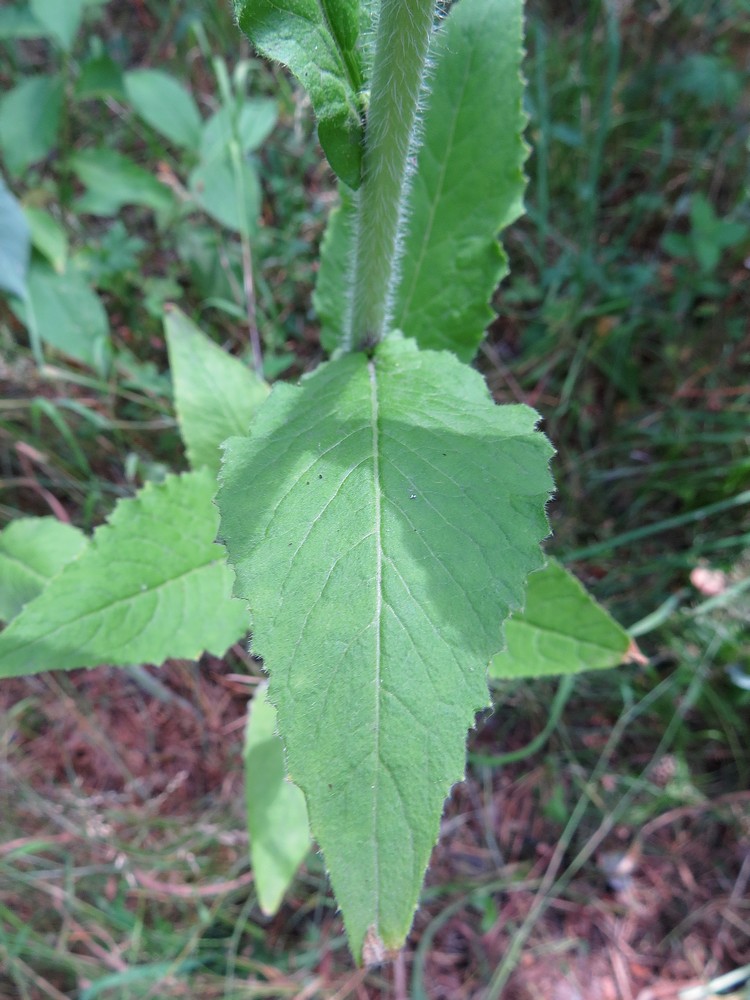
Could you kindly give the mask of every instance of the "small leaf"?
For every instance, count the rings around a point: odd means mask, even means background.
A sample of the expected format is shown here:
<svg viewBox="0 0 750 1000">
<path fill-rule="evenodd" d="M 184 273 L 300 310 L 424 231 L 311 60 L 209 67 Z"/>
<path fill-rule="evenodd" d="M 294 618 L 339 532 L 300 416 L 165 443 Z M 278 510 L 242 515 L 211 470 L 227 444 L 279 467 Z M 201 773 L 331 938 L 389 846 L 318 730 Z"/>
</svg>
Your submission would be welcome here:
<svg viewBox="0 0 750 1000">
<path fill-rule="evenodd" d="M 26 283 L 30 249 L 30 234 L 28 224 L 20 205 L 0 177 L 0 289 L 21 299 L 25 298 L 27 291 Z"/>
<path fill-rule="evenodd" d="M 251 860 L 260 907 L 265 914 L 272 915 L 278 911 L 284 895 L 311 846 L 307 813 L 304 797 L 299 788 L 286 779 L 283 746 L 276 732 L 276 711 L 267 699 L 267 682 L 256 687 L 249 713 L 244 749 L 247 813 Z"/>
<path fill-rule="evenodd" d="M 188 150 L 197 150 L 200 141 L 202 123 L 199 111 L 192 96 L 187 89 L 172 76 L 159 70 L 144 69 L 127 72 L 124 79 L 127 97 L 139 116 L 169 141 Z"/>
<path fill-rule="evenodd" d="M 171 190 L 150 173 L 127 157 L 111 149 L 101 147 L 86 149 L 74 155 L 70 161 L 71 167 L 87 190 L 75 203 L 77 212 L 103 216 L 115 216 L 125 205 L 140 205 L 159 213 L 168 213 L 175 207 L 175 199 Z"/>
<path fill-rule="evenodd" d="M 361 179 L 363 129 L 360 114 L 360 92 L 364 84 L 360 57 L 355 47 L 360 27 L 360 6 L 352 0 L 235 0 L 235 9 L 239 24 L 261 54 L 287 65 L 309 93 L 318 121 L 318 133 L 321 144 L 335 173 L 352 188 L 359 187 Z"/>
<path fill-rule="evenodd" d="M 68 240 L 64 229 L 49 213 L 41 209 L 26 205 L 23 210 L 30 228 L 32 246 L 47 259 L 57 273 L 62 274 L 66 268 L 68 253 Z"/>
<path fill-rule="evenodd" d="M 408 199 L 408 229 L 403 249 L 400 281 L 395 294 L 393 325 L 418 341 L 420 346 L 453 350 L 462 359 L 470 362 L 494 313 L 488 304 L 499 281 L 508 268 L 497 239 L 498 233 L 521 215 L 525 180 L 521 169 L 527 152 L 521 135 L 526 120 L 521 108 L 522 0 L 462 0 L 452 8 L 430 54 L 434 67 L 429 76 L 430 92 L 421 128 L 423 142 Z"/>
<path fill-rule="evenodd" d="M 494 406 L 482 377 L 447 353 L 419 352 L 413 341 L 392 338 L 377 346 L 372 359 L 352 353 L 321 366 L 298 387 L 278 384 L 257 414 L 249 437 L 227 441 L 219 495 L 221 533 L 237 575 L 236 592 L 248 600 L 254 623 L 253 647 L 270 673 L 269 699 L 276 705 L 290 776 L 305 792 L 313 832 L 323 851 L 354 955 L 361 956 L 364 945 L 399 948 L 409 930 L 446 795 L 464 773 L 466 735 L 477 711 L 488 703 L 487 664 L 502 643 L 500 622 L 522 603 L 526 575 L 543 562 L 538 542 L 548 531 L 544 508 L 551 485 L 548 441 L 533 429 L 538 416 L 526 406 Z"/>
<path fill-rule="evenodd" d="M 7 168 L 13 175 L 20 175 L 32 164 L 48 156 L 56 143 L 61 114 L 63 95 L 63 82 L 61 77 L 40 75 L 27 79 L 5 94 L 0 103 L 0 145 Z"/>
<path fill-rule="evenodd" d="M 29 270 L 27 301 L 13 303 L 14 310 L 28 327 L 46 343 L 67 355 L 103 373 L 107 370 L 111 354 L 108 318 L 99 298 L 82 275 L 69 265 L 64 273 L 59 274 L 44 263 L 34 262 Z"/>
<path fill-rule="evenodd" d="M 84 0 L 30 0 L 30 8 L 35 18 L 44 28 L 46 33 L 57 42 L 66 53 L 70 52 L 79 29 L 84 11 Z"/>
<path fill-rule="evenodd" d="M 569 674 L 587 670 L 616 667 L 626 659 L 631 638 L 602 606 L 589 595 L 579 581 L 554 560 L 549 560 L 546 566 L 529 577 L 524 611 L 515 612 L 505 627 L 506 649 L 492 658 L 489 675 L 497 679 Z"/>
<path fill-rule="evenodd" d="M 350 274 L 353 256 L 355 217 L 356 212 L 354 200 L 345 187 L 340 185 L 340 203 L 330 214 L 321 246 L 319 271 L 317 275 L 313 303 L 321 322 L 320 344 L 330 353 L 342 344 L 347 328 L 350 303 L 345 290 L 350 287 Z"/>
<path fill-rule="evenodd" d="M 236 107 L 222 107 L 217 111 L 204 123 L 201 136 L 200 151 L 202 160 L 207 161 L 214 157 L 223 155 L 235 137 L 243 154 L 254 151 L 264 142 L 275 126 L 278 115 L 276 102 L 271 99 L 241 101 Z"/>
<path fill-rule="evenodd" d="M 216 157 L 201 163 L 192 171 L 189 180 L 189 188 L 199 206 L 210 216 L 222 225 L 234 232 L 251 233 L 257 228 L 261 205 L 261 189 L 256 170 L 252 164 L 243 159 L 235 169 L 228 153 L 221 157 Z"/>
<path fill-rule="evenodd" d="M 86 537 L 81 531 L 52 517 L 18 519 L 11 522 L 0 532 L 0 620 L 8 622 L 18 614 L 22 608 L 40 593 L 48 582 L 69 562 L 81 553 L 86 544 Z"/>
<path fill-rule="evenodd" d="M 0 635 L 0 677 L 27 675 L 44 670 L 90 667 L 105 663 L 116 665 L 159 664 L 169 657 L 195 659 L 205 651 L 220 655 L 244 634 L 247 614 L 242 602 L 231 600 L 231 575 L 220 546 L 214 543 L 219 517 L 210 500 L 216 483 L 208 470 L 203 469 L 180 476 L 170 476 L 161 485 L 147 484 L 135 498 L 120 501 L 107 524 L 97 529 L 88 547 L 79 558 L 68 564 Z"/>
<path fill-rule="evenodd" d="M 88 58 L 81 64 L 80 73 L 75 84 L 75 98 L 80 101 L 96 98 L 104 98 L 111 97 L 123 102 L 127 100 L 122 69 L 107 53 L 102 51 Z"/>
<path fill-rule="evenodd" d="M 217 346 L 178 309 L 171 306 L 164 320 L 178 419 L 189 462 L 193 468 L 207 467 L 216 473 L 220 464 L 220 445 L 229 436 L 246 433 L 253 416 L 270 391 L 270 387 L 246 365 Z"/>
<path fill-rule="evenodd" d="M 22 4 L 17 3 L 0 8 L 0 40 L 11 39 L 31 39 L 44 37 L 45 29 L 34 16 L 29 7 L 26 3 Z"/>
</svg>

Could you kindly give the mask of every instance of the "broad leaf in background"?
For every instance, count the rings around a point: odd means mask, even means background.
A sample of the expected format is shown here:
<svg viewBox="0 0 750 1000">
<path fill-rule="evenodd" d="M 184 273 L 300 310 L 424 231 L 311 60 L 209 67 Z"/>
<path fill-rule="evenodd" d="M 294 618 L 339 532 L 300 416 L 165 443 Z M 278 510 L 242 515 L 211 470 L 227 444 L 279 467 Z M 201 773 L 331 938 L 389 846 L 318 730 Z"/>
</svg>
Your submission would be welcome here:
<svg viewBox="0 0 750 1000">
<path fill-rule="evenodd" d="M 261 54 L 287 65 L 309 93 L 317 117 L 319 139 L 333 170 L 349 187 L 358 188 L 361 179 L 363 128 L 361 120 L 360 93 L 364 85 L 360 55 L 356 47 L 360 26 L 360 3 L 354 0 L 239 0 L 233 0 L 239 24 Z"/>
<path fill-rule="evenodd" d="M 265 914 L 272 915 L 278 911 L 285 893 L 311 846 L 307 809 L 302 791 L 286 778 L 283 747 L 276 731 L 276 711 L 267 698 L 267 682 L 257 687 L 250 706 L 244 749 L 247 813 L 251 860 L 260 907 Z"/>
<path fill-rule="evenodd" d="M 247 433 L 254 414 L 268 395 L 270 387 L 245 364 L 216 345 L 178 309 L 171 307 L 166 314 L 164 323 L 174 390 L 175 404 L 182 437 L 191 468 L 206 466 L 215 474 L 220 467 L 220 445 L 229 436 Z"/>
<path fill-rule="evenodd" d="M 30 229 L 31 241 L 33 246 L 52 266 L 57 273 L 62 274 L 66 268 L 68 256 L 68 240 L 66 232 L 57 220 L 49 213 L 42 209 L 26 205 L 23 210 Z"/>
<path fill-rule="evenodd" d="M 322 346 L 331 354 L 344 340 L 348 324 L 350 303 L 343 290 L 350 287 L 349 277 L 352 265 L 356 217 L 354 199 L 343 186 L 339 184 L 340 204 L 331 212 L 321 245 L 320 262 L 313 298 L 314 307 L 321 321 L 320 337 Z"/>
<path fill-rule="evenodd" d="M 502 644 L 500 622 L 522 603 L 526 576 L 544 561 L 538 543 L 548 530 L 544 508 L 552 484 L 548 464 L 552 449 L 535 427 L 537 415 L 526 406 L 495 407 L 481 377 L 447 353 L 419 352 L 414 341 L 391 338 L 377 347 L 371 360 L 359 352 L 322 365 L 299 386 L 277 385 L 254 419 L 250 437 L 227 442 L 218 498 L 222 537 L 237 575 L 236 593 L 247 599 L 254 622 L 253 647 L 271 674 L 269 699 L 276 705 L 291 778 L 305 791 L 313 832 L 323 851 L 354 954 L 369 959 L 379 951 L 400 947 L 409 930 L 426 866 L 437 836 L 444 797 L 464 773 L 466 735 L 477 711 L 488 703 L 487 663 Z"/>
<path fill-rule="evenodd" d="M 200 156 L 206 162 L 227 149 L 235 138 L 243 155 L 256 150 L 267 138 L 275 126 L 278 116 L 277 102 L 269 99 L 245 100 L 236 101 L 234 106 L 223 106 L 203 124 L 200 145 Z"/>
<path fill-rule="evenodd" d="M 45 33 L 55 41 L 66 53 L 70 52 L 82 20 L 85 4 L 83 0 L 30 0 L 30 8 L 35 18 L 45 28 Z"/>
<path fill-rule="evenodd" d="M 232 161 L 229 151 L 225 150 L 220 154 L 202 162 L 191 172 L 188 183 L 189 188 L 200 208 L 222 225 L 235 232 L 246 234 L 252 233 L 257 227 L 260 213 L 262 193 L 257 173 L 253 165 L 243 158 L 235 165 Z"/>
<path fill-rule="evenodd" d="M 0 7 L 0 39 L 27 39 L 44 37 L 45 29 L 34 16 L 26 4 L 17 3 Z"/>
<path fill-rule="evenodd" d="M 83 150 L 70 158 L 71 168 L 86 188 L 85 194 L 76 199 L 75 207 L 78 212 L 102 216 L 116 216 L 125 205 L 139 205 L 150 209 L 160 215 L 167 215 L 175 209 L 175 199 L 171 189 L 129 158 L 111 149 L 102 147 Z"/>
<path fill-rule="evenodd" d="M 546 676 L 575 673 L 586 670 L 612 668 L 625 661 L 631 642 L 630 637 L 602 606 L 597 603 L 576 578 L 553 559 L 546 566 L 529 577 L 524 610 L 514 613 L 505 626 L 506 649 L 492 658 L 489 675 L 498 679 Z"/>
<path fill-rule="evenodd" d="M 20 299 L 25 298 L 27 273 L 30 251 L 30 235 L 29 226 L 20 205 L 0 177 L 0 289 Z"/>
<path fill-rule="evenodd" d="M 496 236 L 522 214 L 525 181 L 522 168 L 527 151 L 521 135 L 525 122 L 521 105 L 523 88 L 520 70 L 522 51 L 522 0 L 463 0 L 453 7 L 431 51 L 430 93 L 421 124 L 422 143 L 408 198 L 408 231 L 404 242 L 399 285 L 396 289 L 392 325 L 417 340 L 422 347 L 450 349 L 466 362 L 472 359 L 494 314 L 488 304 L 498 283 L 507 270 L 507 263 Z"/>
<path fill-rule="evenodd" d="M 207 469 L 168 478 L 161 485 L 147 484 L 136 497 L 120 501 L 107 524 L 98 528 L 82 556 L 69 563 L 0 635 L 0 677 L 20 676 L 45 670 L 90 667 L 105 663 L 116 665 L 160 664 L 169 657 L 195 659 L 205 651 L 220 655 L 246 631 L 247 612 L 241 601 L 231 599 L 231 576 L 222 548 L 214 542 L 219 517 L 211 501 L 216 482 Z"/>
<path fill-rule="evenodd" d="M 136 113 L 155 130 L 175 145 L 194 151 L 199 146 L 202 123 L 198 108 L 192 96 L 185 87 L 169 74 L 158 70 L 144 69 L 126 73 L 124 78 L 126 94 Z"/>
<path fill-rule="evenodd" d="M 99 298 L 83 276 L 69 264 L 64 273 L 57 272 L 44 263 L 34 261 L 28 273 L 28 295 L 26 301 L 13 303 L 13 308 L 34 336 L 58 350 L 104 374 L 108 367 L 111 354 L 108 318 Z"/>
<path fill-rule="evenodd" d="M 0 101 L 0 148 L 8 171 L 15 175 L 20 175 L 32 164 L 46 157 L 52 150 L 57 139 L 63 99 L 64 85 L 61 77 L 40 75 L 27 79 L 5 94 Z"/>
<path fill-rule="evenodd" d="M 87 542 L 86 536 L 78 529 L 51 517 L 21 518 L 9 523 L 0 533 L 0 621 L 8 622 L 18 614 L 22 608 L 40 593 L 48 582 L 69 562 L 81 553 Z"/>
</svg>

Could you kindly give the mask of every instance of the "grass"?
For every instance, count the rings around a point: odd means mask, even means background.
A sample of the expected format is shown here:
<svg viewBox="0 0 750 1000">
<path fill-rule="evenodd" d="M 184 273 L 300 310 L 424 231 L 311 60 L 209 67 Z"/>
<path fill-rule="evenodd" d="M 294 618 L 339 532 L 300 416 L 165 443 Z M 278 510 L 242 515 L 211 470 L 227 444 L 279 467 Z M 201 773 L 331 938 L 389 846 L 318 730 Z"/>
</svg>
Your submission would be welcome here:
<svg viewBox="0 0 750 1000">
<path fill-rule="evenodd" d="M 0 998 L 188 997 L 524 997 L 564 995 L 635 997 L 645 987 L 703 985 L 750 963 L 748 840 L 748 594 L 750 366 L 748 256 L 747 4 L 740 1 L 553 5 L 537 0 L 528 11 L 529 213 L 505 238 L 513 270 L 497 295 L 498 318 L 479 362 L 497 399 L 522 399 L 537 406 L 558 449 L 553 547 L 636 635 L 651 664 L 576 680 L 575 686 L 505 684 L 496 690 L 497 711 L 472 735 L 469 780 L 452 794 L 411 943 L 401 964 L 368 974 L 352 968 L 320 859 L 312 854 L 277 918 L 260 916 L 247 863 L 240 787 L 240 727 L 246 699 L 247 658 L 168 666 L 152 680 L 99 671 L 6 684 L 0 733 Z M 76 213 L 78 183 L 69 168 L 71 152 L 103 140 L 183 184 L 189 167 L 183 154 L 111 98 L 73 106 L 56 156 L 28 170 L 15 188 L 51 212 L 106 304 L 115 345 L 114 374 L 103 377 L 52 352 L 40 370 L 17 318 L 0 312 L 0 478 L 2 519 L 62 509 L 84 528 L 99 523 L 117 497 L 181 464 L 159 317 L 162 298 L 176 295 L 224 345 L 250 356 L 243 242 L 200 213 L 156 227 L 148 210 L 129 207 L 110 219 Z M 143 2 L 92 13 L 66 69 L 70 87 L 98 35 L 116 61 L 168 69 L 189 83 L 205 116 L 222 103 L 213 55 L 246 62 L 251 94 L 279 100 L 279 124 L 255 154 L 263 191 L 263 223 L 252 242 L 257 314 L 269 374 L 293 377 L 321 357 L 308 298 L 333 183 L 314 145 L 310 110 L 284 74 L 250 58 L 221 5 Z M 0 41 L 2 86 L 60 63 L 46 44 Z M 717 597 L 699 595 L 689 578 L 704 562 L 727 573 L 727 589 Z M 547 732 L 551 704 L 558 723 Z"/>
</svg>

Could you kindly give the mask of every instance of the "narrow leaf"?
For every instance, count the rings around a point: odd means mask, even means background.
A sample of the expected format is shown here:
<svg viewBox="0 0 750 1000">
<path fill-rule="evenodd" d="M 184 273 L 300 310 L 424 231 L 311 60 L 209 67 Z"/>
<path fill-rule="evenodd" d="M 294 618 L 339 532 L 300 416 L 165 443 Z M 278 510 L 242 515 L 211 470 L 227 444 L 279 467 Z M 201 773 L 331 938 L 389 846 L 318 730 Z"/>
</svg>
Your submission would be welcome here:
<svg viewBox="0 0 750 1000">
<path fill-rule="evenodd" d="M 422 145 L 408 201 L 408 230 L 404 244 L 400 280 L 395 293 L 393 325 L 418 341 L 420 346 L 453 350 L 462 360 L 471 360 L 494 313 L 488 304 L 500 279 L 507 271 L 507 263 L 497 240 L 498 233 L 521 215 L 525 182 L 522 167 L 527 151 L 521 135 L 526 120 L 521 108 L 522 0 L 462 0 L 452 8 L 432 54 L 434 69 L 429 78 L 430 91 L 422 124 Z"/>
<path fill-rule="evenodd" d="M 349 187 L 358 188 L 361 178 L 363 128 L 360 116 L 360 94 L 363 84 L 361 60 L 355 47 L 360 25 L 360 6 L 356 0 L 235 0 L 235 9 L 239 24 L 261 54 L 287 65 L 309 93 L 318 121 L 318 135 L 332 169 Z"/>
<path fill-rule="evenodd" d="M 505 626 L 506 649 L 494 657 L 490 666 L 490 676 L 500 679 L 576 673 L 585 670 L 611 668 L 625 661 L 630 644 L 630 637 L 602 606 L 589 595 L 579 581 L 554 560 L 550 560 L 545 567 L 529 576 L 525 608 L 515 613 Z"/>
<path fill-rule="evenodd" d="M 338 206 L 331 212 L 321 245 L 320 265 L 316 281 L 313 303 L 321 323 L 320 337 L 322 345 L 330 354 L 343 342 L 347 328 L 350 305 L 346 290 L 350 288 L 350 278 L 354 246 L 355 208 L 354 198 L 340 185 L 340 201 Z"/>
<path fill-rule="evenodd" d="M 250 437 L 227 442 L 220 493 L 221 532 L 237 574 L 236 592 L 247 598 L 255 625 L 253 646 L 271 674 L 269 698 L 276 705 L 291 778 L 305 791 L 314 835 L 322 847 L 355 956 L 401 947 L 410 926 L 426 865 L 437 836 L 444 797 L 464 772 L 466 732 L 488 700 L 487 665 L 502 643 L 500 622 L 522 603 L 525 577 L 543 562 L 538 541 L 548 532 L 544 508 L 550 490 L 549 443 L 534 428 L 538 416 L 526 406 L 495 407 L 480 375 L 445 353 L 419 352 L 413 342 L 394 338 L 379 345 L 372 358 L 352 353 L 318 368 L 299 388 L 278 385 L 256 416 Z"/>
<path fill-rule="evenodd" d="M 195 151 L 200 143 L 201 127 L 201 116 L 192 96 L 186 88 L 172 76 L 162 71 L 142 68 L 125 74 L 124 80 L 127 97 L 138 115 L 148 124 L 168 140 L 178 146 Z"/>
<path fill-rule="evenodd" d="M 21 299 L 26 297 L 26 281 L 30 250 L 30 234 L 28 224 L 20 205 L 0 177 L 0 289 Z"/>
<path fill-rule="evenodd" d="M 208 467 L 215 474 L 220 467 L 220 444 L 231 435 L 246 433 L 253 416 L 270 391 L 269 386 L 243 363 L 217 346 L 179 310 L 173 307 L 166 313 L 164 322 L 178 419 L 189 462 L 193 468 Z"/>
<path fill-rule="evenodd" d="M 269 916 L 278 911 L 284 895 L 311 847 L 306 804 L 301 790 L 286 779 L 283 746 L 276 732 L 276 711 L 267 698 L 267 682 L 256 689 L 249 712 L 244 751 L 247 810 L 251 860 L 260 907 Z"/>
<path fill-rule="evenodd" d="M 66 232 L 57 220 L 48 212 L 38 208 L 26 205 L 23 210 L 30 229 L 31 241 L 34 248 L 47 259 L 57 273 L 61 274 L 65 271 L 68 257 L 68 241 Z"/>
<path fill-rule="evenodd" d="M 18 614 L 22 608 L 40 593 L 48 582 L 69 562 L 81 553 L 86 544 L 86 537 L 81 531 L 52 517 L 24 518 L 13 521 L 0 532 L 0 620 L 8 622 Z"/>
<path fill-rule="evenodd" d="M 219 518 L 210 500 L 216 483 L 208 470 L 170 477 L 161 485 L 148 484 L 136 497 L 119 502 L 108 523 L 98 528 L 83 555 L 65 567 L 0 635 L 0 677 L 26 675 L 45 670 L 91 667 L 103 663 L 116 665 L 159 664 L 169 657 L 195 659 L 206 650 L 221 655 L 246 629 L 246 612 L 241 602 L 231 600 L 231 575 L 220 546 L 214 543 Z"/>
<path fill-rule="evenodd" d="M 52 150 L 57 139 L 63 99 L 63 81 L 61 77 L 39 75 L 25 80 L 4 95 L 0 103 L 0 146 L 8 171 L 15 175 L 20 175 L 32 164 L 46 157 Z"/>
</svg>

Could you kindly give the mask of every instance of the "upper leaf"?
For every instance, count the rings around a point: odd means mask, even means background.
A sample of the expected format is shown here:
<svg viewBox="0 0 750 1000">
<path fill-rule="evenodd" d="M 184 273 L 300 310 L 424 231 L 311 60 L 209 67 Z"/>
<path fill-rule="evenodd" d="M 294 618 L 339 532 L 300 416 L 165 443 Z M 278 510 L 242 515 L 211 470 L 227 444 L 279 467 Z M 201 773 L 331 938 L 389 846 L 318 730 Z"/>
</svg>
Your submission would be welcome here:
<svg viewBox="0 0 750 1000">
<path fill-rule="evenodd" d="M 358 188 L 361 178 L 363 128 L 361 119 L 360 94 L 363 84 L 361 59 L 356 47 L 360 26 L 360 9 L 358 0 L 235 0 L 235 9 L 240 27 L 263 55 L 286 64 L 308 91 L 318 120 L 318 136 L 333 170 L 349 187 Z"/>
<path fill-rule="evenodd" d="M 19 518 L 11 522 L 0 533 L 0 620 L 7 622 L 17 615 L 22 607 L 38 595 L 49 581 L 72 559 L 81 553 L 86 544 L 86 536 L 78 529 L 51 517 Z"/>
<path fill-rule="evenodd" d="M 220 465 L 220 445 L 228 436 L 246 433 L 253 415 L 269 393 L 270 387 L 241 361 L 225 352 L 210 340 L 178 309 L 171 307 L 165 316 L 165 329 L 178 419 L 189 462 L 194 469 L 205 466 L 217 473 Z"/>
<path fill-rule="evenodd" d="M 490 666 L 490 676 L 497 678 L 515 678 L 576 673 L 585 670 L 611 668 L 623 662 L 630 646 L 630 637 L 605 609 L 588 594 L 579 581 L 554 560 L 550 560 L 544 568 L 529 577 L 524 611 L 514 614 L 505 627 L 506 649 L 494 657 Z"/>
<path fill-rule="evenodd" d="M 278 385 L 256 416 L 250 437 L 227 442 L 220 493 L 221 531 L 237 574 L 236 592 L 248 599 L 255 624 L 254 649 L 266 661 L 291 777 L 306 793 L 313 833 L 322 847 L 355 956 L 400 947 L 408 931 L 447 792 L 464 774 L 466 731 L 488 699 L 487 664 L 502 643 L 500 622 L 522 601 L 525 577 L 542 562 L 538 542 L 548 532 L 544 507 L 551 485 L 548 441 L 533 429 L 538 415 L 524 406 L 495 407 L 480 376 L 446 353 L 420 353 L 413 342 L 392 339 L 379 345 L 372 360 L 358 352 L 323 365 L 298 388 Z"/>
<path fill-rule="evenodd" d="M 522 0 L 461 0 L 452 9 L 432 49 L 433 70 L 428 79 L 430 90 L 422 123 L 422 142 L 407 204 L 408 229 L 403 247 L 400 280 L 395 292 L 393 324 L 424 347 L 452 349 L 462 360 L 471 360 L 494 313 L 488 304 L 500 279 L 507 271 L 506 260 L 497 240 L 498 233 L 521 215 L 525 180 L 521 169 L 527 152 L 521 135 L 525 122 L 521 104 L 523 87 L 520 73 L 522 33 Z"/>
<path fill-rule="evenodd" d="M 259 903 L 263 912 L 270 915 L 278 911 L 284 894 L 310 849 L 309 825 L 304 797 L 300 789 L 286 779 L 283 746 L 276 732 L 276 711 L 267 698 L 267 682 L 256 688 L 249 711 L 244 750 L 248 829 L 250 836 L 250 851 Z"/>
<path fill-rule="evenodd" d="M 0 149 L 9 172 L 19 176 L 31 164 L 46 157 L 51 151 L 57 139 L 64 94 L 64 80 L 58 75 L 40 75 L 27 78 L 3 96 L 0 102 Z"/>
<path fill-rule="evenodd" d="M 147 484 L 137 497 L 119 502 L 108 524 L 99 527 L 81 557 L 69 563 L 0 635 L 0 677 L 20 676 L 46 670 L 94 666 L 99 664 L 128 665 L 163 662 L 168 657 L 196 659 L 205 649 L 219 655 L 244 633 L 247 613 L 240 602 L 231 600 L 231 572 L 225 563 L 223 551 L 214 541 L 219 519 L 211 500 L 215 481 L 206 469 L 179 476 L 171 476 L 161 485 Z"/>
<path fill-rule="evenodd" d="M 125 88 L 128 98 L 139 116 L 168 140 L 188 150 L 196 150 L 200 142 L 202 123 L 199 111 L 190 92 L 171 75 L 158 70 L 144 69 L 128 72 L 124 78 Z"/>
<path fill-rule="evenodd" d="M 82 21 L 84 10 L 84 0 L 66 0 L 62 3 L 58 0 L 30 0 L 30 8 L 34 16 L 50 36 L 55 39 L 65 52 L 70 52 Z"/>
</svg>

